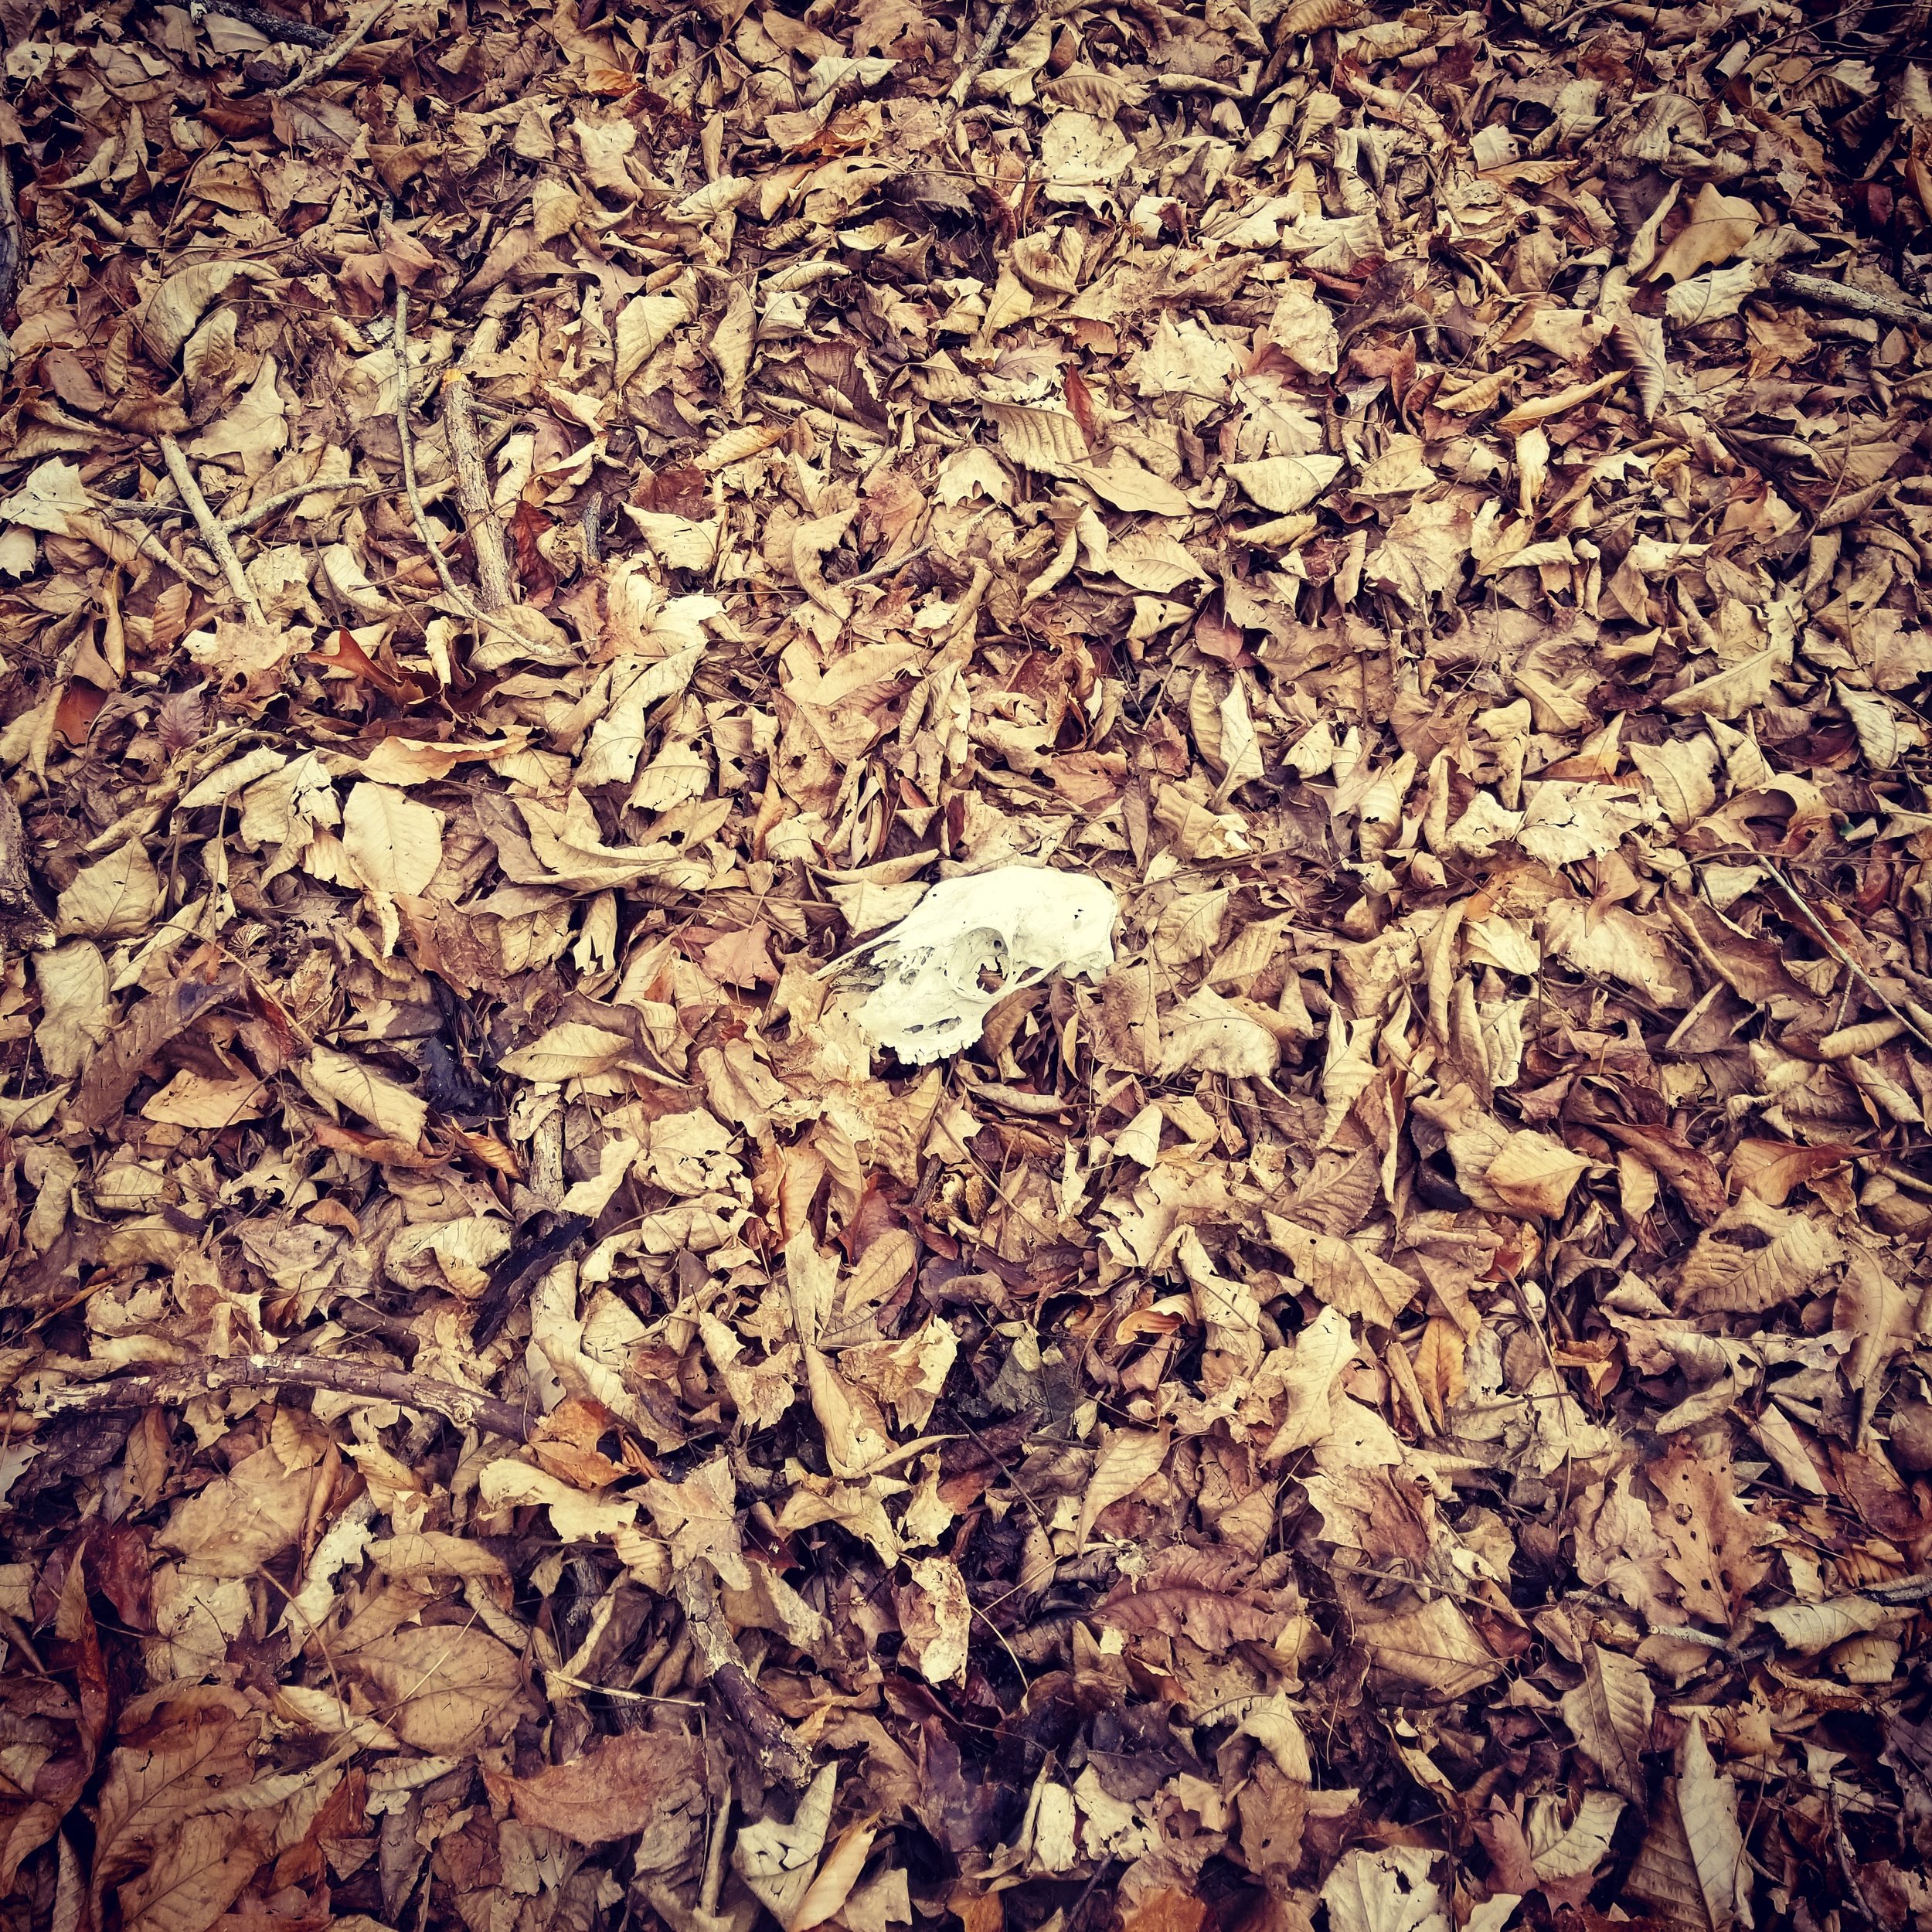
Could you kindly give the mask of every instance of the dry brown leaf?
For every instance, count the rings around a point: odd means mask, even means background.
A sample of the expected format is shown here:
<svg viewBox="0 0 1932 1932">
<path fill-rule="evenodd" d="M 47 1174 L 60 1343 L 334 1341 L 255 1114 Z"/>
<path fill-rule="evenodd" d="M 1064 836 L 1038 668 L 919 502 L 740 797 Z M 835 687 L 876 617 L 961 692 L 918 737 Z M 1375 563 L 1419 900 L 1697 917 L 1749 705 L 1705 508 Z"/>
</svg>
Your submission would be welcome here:
<svg viewBox="0 0 1932 1932">
<path fill-rule="evenodd" d="M 700 1755 L 692 1740 L 679 1731 L 632 1731 L 597 1739 L 582 1757 L 525 1777 L 485 1770 L 491 1796 L 526 1822 L 551 1831 L 575 1844 L 592 1847 L 631 1837 L 671 1814 L 702 1806 Z"/>
<path fill-rule="evenodd" d="M 1635 1805 L 1647 1804 L 1648 1787 L 1641 1760 L 1648 1747 L 1655 1699 L 1647 1673 L 1635 1661 L 1597 1644 L 1585 1644 L 1582 1650 L 1583 1682 L 1564 1695 L 1560 1702 L 1563 1719 L 1583 1750 L 1612 1787 Z"/>
<path fill-rule="evenodd" d="M 1652 1814 L 1650 1830 L 1625 1882 L 1629 1894 L 1679 1920 L 1713 1932 L 1754 1923 L 1749 1901 L 1750 1871 L 1739 1823 L 1735 1784 L 1716 1770 L 1699 1719 L 1692 1718 L 1679 1748 L 1676 1776 L 1665 1782 L 1664 1801 Z"/>
</svg>

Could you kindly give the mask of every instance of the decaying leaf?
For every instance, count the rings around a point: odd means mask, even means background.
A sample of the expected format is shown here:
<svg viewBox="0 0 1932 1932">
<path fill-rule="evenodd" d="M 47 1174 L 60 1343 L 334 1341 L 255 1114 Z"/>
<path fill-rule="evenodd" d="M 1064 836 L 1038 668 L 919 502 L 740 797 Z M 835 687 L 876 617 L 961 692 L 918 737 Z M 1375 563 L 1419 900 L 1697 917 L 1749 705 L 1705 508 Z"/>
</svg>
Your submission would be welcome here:
<svg viewBox="0 0 1932 1932">
<path fill-rule="evenodd" d="M 529 1778 L 486 1773 L 492 1797 L 509 1804 L 519 1818 L 580 1844 L 593 1846 L 631 1837 L 653 1825 L 661 1829 L 666 1816 L 702 1802 L 698 1752 L 684 1733 L 631 1731 L 600 1740 L 582 1757 L 567 1764 L 551 1765 Z"/>
<path fill-rule="evenodd" d="M 1517 1923 L 1910 1925 L 1929 1915 L 1923 1580 L 1932 1553 L 1932 959 L 1928 959 L 1932 111 L 1924 4 L 1843 5 L 850 5 L 79 8 L 12 10 L 0 136 L 0 1888 L 55 1932 L 1505 1932 Z"/>
</svg>

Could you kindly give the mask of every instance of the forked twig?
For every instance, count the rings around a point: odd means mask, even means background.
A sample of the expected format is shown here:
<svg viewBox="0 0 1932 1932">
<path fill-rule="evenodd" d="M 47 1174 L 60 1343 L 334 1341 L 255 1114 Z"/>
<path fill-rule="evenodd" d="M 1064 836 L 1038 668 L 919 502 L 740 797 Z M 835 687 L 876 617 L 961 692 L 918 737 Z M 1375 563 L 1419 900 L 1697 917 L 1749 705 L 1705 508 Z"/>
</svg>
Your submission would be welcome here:
<svg viewBox="0 0 1932 1932">
<path fill-rule="evenodd" d="M 190 1400 L 236 1388 L 271 1389 L 284 1386 L 328 1390 L 432 1411 L 459 1425 L 523 1440 L 529 1434 L 532 1420 L 514 1405 L 451 1383 L 350 1360 L 293 1353 L 248 1355 L 115 1377 L 104 1382 L 62 1389 L 44 1399 L 37 1407 L 39 1416 L 145 1407 Z"/>
<path fill-rule="evenodd" d="M 164 431 L 158 437 L 165 464 L 177 488 L 192 514 L 199 534 L 223 572 L 230 587 L 253 624 L 265 629 L 267 620 L 252 586 L 249 583 L 229 536 L 206 501 L 178 440 Z"/>
<path fill-rule="evenodd" d="M 285 98 L 331 73 L 365 39 L 392 3 L 392 0 L 372 0 L 372 3 L 352 17 L 345 30 L 332 42 L 312 55 L 290 80 L 273 90 L 275 98 Z"/>
<path fill-rule="evenodd" d="M 410 374 L 408 361 L 408 288 L 399 283 L 395 301 L 393 349 L 397 374 L 397 392 L 394 410 L 405 491 L 419 537 L 428 553 L 445 592 L 461 613 L 481 626 L 492 629 L 523 645 L 528 642 L 520 634 L 481 610 L 457 581 L 430 526 L 417 475 L 410 413 Z"/>
<path fill-rule="evenodd" d="M 673 1581 L 673 1592 L 685 1614 L 687 1628 L 708 1680 L 751 1741 L 761 1771 L 795 1788 L 801 1787 L 811 1777 L 810 1755 L 800 1746 L 767 1695 L 752 1680 L 717 1602 L 715 1590 L 702 1565 L 690 1565 L 679 1570 Z"/>
<path fill-rule="evenodd" d="M 443 419 L 455 474 L 457 498 L 471 539 L 478 581 L 478 603 L 484 611 L 492 613 L 507 607 L 514 601 L 512 583 L 495 509 L 481 443 L 476 429 L 468 377 L 460 373 L 450 381 L 445 393 Z"/>
</svg>

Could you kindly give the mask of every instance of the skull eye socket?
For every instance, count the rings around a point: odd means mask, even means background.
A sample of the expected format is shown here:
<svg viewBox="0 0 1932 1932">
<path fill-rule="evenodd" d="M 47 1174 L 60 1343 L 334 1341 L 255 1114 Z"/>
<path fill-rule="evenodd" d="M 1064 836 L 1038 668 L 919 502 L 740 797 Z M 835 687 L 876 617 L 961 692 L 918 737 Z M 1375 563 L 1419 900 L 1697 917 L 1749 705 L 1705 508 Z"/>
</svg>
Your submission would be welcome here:
<svg viewBox="0 0 1932 1932">
<path fill-rule="evenodd" d="M 957 992 L 978 1002 L 1004 991 L 1010 975 L 1011 955 L 1004 937 L 996 929 L 983 926 L 962 934 L 949 951 L 946 969 L 947 979 Z"/>
</svg>

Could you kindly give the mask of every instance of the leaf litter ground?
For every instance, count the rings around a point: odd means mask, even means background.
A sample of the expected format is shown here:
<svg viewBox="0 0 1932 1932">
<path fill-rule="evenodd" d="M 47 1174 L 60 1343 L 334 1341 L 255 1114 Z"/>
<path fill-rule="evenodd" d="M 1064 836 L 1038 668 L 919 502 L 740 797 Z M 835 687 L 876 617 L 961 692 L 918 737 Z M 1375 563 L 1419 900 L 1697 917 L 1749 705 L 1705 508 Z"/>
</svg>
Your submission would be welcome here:
<svg viewBox="0 0 1932 1932">
<path fill-rule="evenodd" d="M 1369 8 L 1332 0 L 773 5 L 201 7 L 5 0 L 0 310 L 11 331 L 0 450 L 0 1124 L 5 1129 L 0 1879 L 10 1925 L 131 1932 L 399 1928 L 1205 1932 L 1932 1923 L 1932 960 L 1927 951 L 1932 98 L 1924 2 Z M 1081 874 L 1120 904 L 1111 962 L 1017 984 L 972 978 L 984 1036 L 922 1067 L 879 1047 L 838 960 L 914 912 L 930 886 L 1017 866 Z"/>
</svg>

